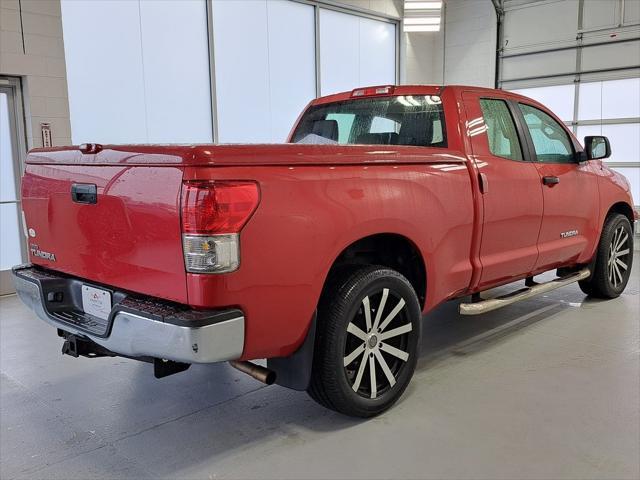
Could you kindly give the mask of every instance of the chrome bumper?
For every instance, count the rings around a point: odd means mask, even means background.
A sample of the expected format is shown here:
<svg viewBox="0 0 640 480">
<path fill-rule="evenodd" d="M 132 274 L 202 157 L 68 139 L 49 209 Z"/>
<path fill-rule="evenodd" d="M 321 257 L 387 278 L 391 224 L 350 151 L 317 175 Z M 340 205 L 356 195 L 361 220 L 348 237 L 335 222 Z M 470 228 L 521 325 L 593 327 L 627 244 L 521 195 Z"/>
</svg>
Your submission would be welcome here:
<svg viewBox="0 0 640 480">
<path fill-rule="evenodd" d="M 217 311 L 205 322 L 200 321 L 197 326 L 188 326 L 188 321 L 181 321 L 181 325 L 160 320 L 141 311 L 137 312 L 118 310 L 118 304 L 113 307 L 107 336 L 95 335 L 78 326 L 61 320 L 49 311 L 43 285 L 47 282 L 55 284 L 59 290 L 61 283 L 72 282 L 82 284 L 81 280 L 60 276 L 47 272 L 47 278 L 42 279 L 27 273 L 39 271 L 28 267 L 14 267 L 13 275 L 17 294 L 22 301 L 36 313 L 38 317 L 56 328 L 75 335 L 86 338 L 119 355 L 130 357 L 152 357 L 186 363 L 212 363 L 237 359 L 243 354 L 245 318 L 240 310 Z"/>
</svg>

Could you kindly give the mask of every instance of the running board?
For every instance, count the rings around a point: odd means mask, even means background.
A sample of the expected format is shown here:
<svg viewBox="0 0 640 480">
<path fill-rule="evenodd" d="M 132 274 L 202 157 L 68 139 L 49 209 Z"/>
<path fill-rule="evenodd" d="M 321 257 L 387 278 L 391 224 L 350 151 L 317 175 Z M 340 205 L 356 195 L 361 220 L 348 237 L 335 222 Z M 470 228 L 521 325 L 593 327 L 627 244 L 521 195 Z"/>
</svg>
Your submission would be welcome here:
<svg viewBox="0 0 640 480">
<path fill-rule="evenodd" d="M 478 315 L 492 311 L 520 301 L 526 300 L 540 294 L 548 292 L 582 280 L 588 278 L 591 274 L 590 269 L 586 268 L 573 274 L 563 277 L 557 278 L 548 282 L 533 285 L 499 297 L 470 303 L 463 303 L 459 305 L 459 313 L 462 315 Z"/>
</svg>

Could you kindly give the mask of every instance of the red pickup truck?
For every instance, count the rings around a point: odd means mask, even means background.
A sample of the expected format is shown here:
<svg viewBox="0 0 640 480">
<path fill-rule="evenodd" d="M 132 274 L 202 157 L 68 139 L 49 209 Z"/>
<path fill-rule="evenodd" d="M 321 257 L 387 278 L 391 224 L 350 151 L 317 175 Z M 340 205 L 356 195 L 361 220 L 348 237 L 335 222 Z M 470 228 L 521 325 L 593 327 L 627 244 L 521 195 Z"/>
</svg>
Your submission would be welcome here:
<svg viewBox="0 0 640 480">
<path fill-rule="evenodd" d="M 390 407 L 404 391 L 415 369 L 422 315 L 446 300 L 470 296 L 460 307 L 461 314 L 480 314 L 576 281 L 586 294 L 610 299 L 619 296 L 628 282 L 632 262 L 634 209 L 628 181 L 600 161 L 611 154 L 606 137 L 586 137 L 584 148 L 553 113 L 533 100 L 504 91 L 458 86 L 385 86 L 359 89 L 313 100 L 295 124 L 286 145 L 87 145 L 31 150 L 22 183 L 22 199 L 31 263 L 13 268 L 19 297 L 64 338 L 63 352 L 75 356 L 122 356 L 152 362 L 157 378 L 183 370 L 193 363 L 227 362 L 263 381 L 306 391 L 322 405 L 350 415 L 370 417 Z M 480 292 L 523 279 L 526 287 L 500 298 L 484 298 Z M 557 269 L 558 279 L 536 284 L 534 275 Z M 266 368 L 248 361 L 267 358 Z"/>
</svg>

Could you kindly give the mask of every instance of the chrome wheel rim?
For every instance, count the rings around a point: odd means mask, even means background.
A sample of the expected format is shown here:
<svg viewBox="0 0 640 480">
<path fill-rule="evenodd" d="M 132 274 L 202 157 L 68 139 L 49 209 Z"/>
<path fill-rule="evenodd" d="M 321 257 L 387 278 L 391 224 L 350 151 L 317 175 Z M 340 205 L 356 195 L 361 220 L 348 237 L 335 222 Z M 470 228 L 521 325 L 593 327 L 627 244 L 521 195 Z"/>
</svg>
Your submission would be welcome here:
<svg viewBox="0 0 640 480">
<path fill-rule="evenodd" d="M 343 360 L 343 364 L 347 379 L 352 390 L 362 397 L 376 399 L 394 387 L 409 358 L 409 336 L 412 329 L 412 324 L 407 311 L 405 300 L 399 295 L 384 287 L 380 292 L 365 296 L 362 300 L 360 307 L 347 326 L 347 337 Z"/>
<path fill-rule="evenodd" d="M 609 249 L 607 268 L 609 281 L 614 288 L 618 288 L 619 285 L 623 284 L 625 279 L 628 274 L 628 259 L 630 252 L 629 236 L 622 225 L 615 230 Z"/>
</svg>

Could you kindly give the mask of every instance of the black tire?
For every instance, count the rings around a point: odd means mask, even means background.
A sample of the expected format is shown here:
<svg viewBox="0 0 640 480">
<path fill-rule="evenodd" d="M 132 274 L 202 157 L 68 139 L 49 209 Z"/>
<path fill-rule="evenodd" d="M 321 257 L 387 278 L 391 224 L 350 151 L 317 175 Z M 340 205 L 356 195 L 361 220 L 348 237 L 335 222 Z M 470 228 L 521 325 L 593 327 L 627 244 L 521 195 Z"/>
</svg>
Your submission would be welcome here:
<svg viewBox="0 0 640 480">
<path fill-rule="evenodd" d="M 418 354 L 418 344 L 420 336 L 421 310 L 415 291 L 407 279 L 396 271 L 381 266 L 359 267 L 342 269 L 330 279 L 319 303 L 317 330 L 311 381 L 307 391 L 312 398 L 325 407 L 350 416 L 369 417 L 377 415 L 391 407 L 406 389 L 414 372 Z M 392 331 L 399 334 L 386 337 Z M 368 320 L 366 314 L 367 304 L 369 313 Z M 372 381 L 371 364 L 374 373 Z"/>
<path fill-rule="evenodd" d="M 579 282 L 579 286 L 585 294 L 598 298 L 609 299 L 616 298 L 624 291 L 630 276 L 633 258 L 633 232 L 628 218 L 621 214 L 611 214 L 606 219 L 596 253 L 596 260 L 592 276 L 588 279 Z"/>
</svg>

